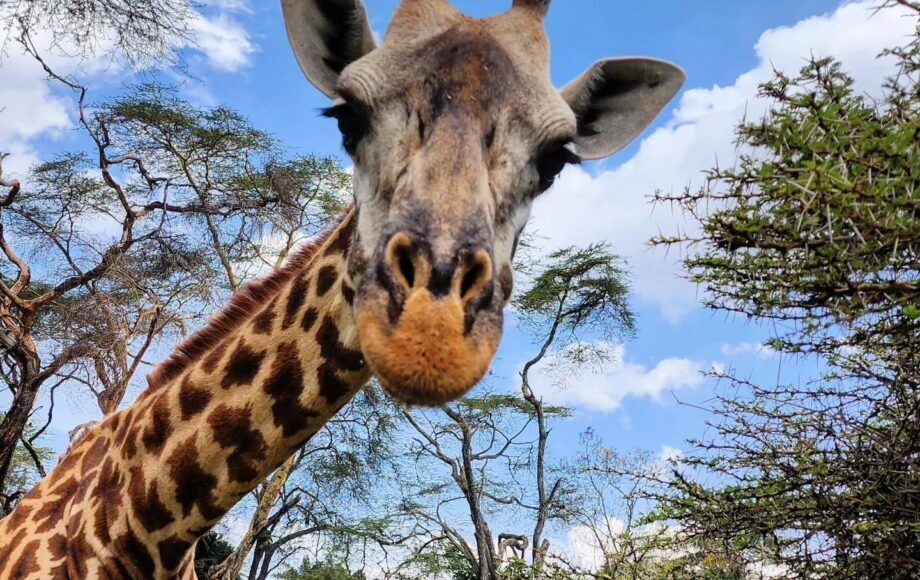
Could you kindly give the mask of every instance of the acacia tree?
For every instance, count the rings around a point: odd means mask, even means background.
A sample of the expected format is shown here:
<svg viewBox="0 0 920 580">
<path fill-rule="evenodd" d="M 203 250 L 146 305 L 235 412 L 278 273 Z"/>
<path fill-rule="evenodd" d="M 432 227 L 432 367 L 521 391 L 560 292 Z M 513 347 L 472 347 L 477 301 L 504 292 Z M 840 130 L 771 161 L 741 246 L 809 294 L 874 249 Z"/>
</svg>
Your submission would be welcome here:
<svg viewBox="0 0 920 580">
<path fill-rule="evenodd" d="M 920 46 L 916 36 L 909 46 L 888 52 L 900 62 L 899 74 L 888 82 L 883 100 L 876 102 L 854 92 L 852 80 L 830 59 L 813 60 L 795 78 L 780 74 L 760 89 L 775 104 L 765 119 L 740 125 L 737 136 L 745 152 L 732 169 L 713 169 L 708 187 L 658 199 L 678 204 L 700 227 L 700 236 L 659 238 L 657 244 L 690 244 L 691 252 L 685 263 L 691 278 L 705 288 L 711 309 L 740 313 L 779 329 L 770 344 L 786 356 L 812 356 L 825 370 L 820 377 L 806 383 L 761 385 L 728 372 L 716 374 L 727 387 L 715 406 L 711 437 L 694 442 L 695 450 L 673 476 L 669 492 L 660 495 L 659 519 L 679 522 L 689 537 L 731 546 L 752 559 L 770 557 L 788 578 L 913 578 L 920 574 L 920 272 L 920 78 Z"/>
<path fill-rule="evenodd" d="M 55 391 L 62 385 L 80 384 L 94 394 L 103 415 L 116 409 L 132 381 L 142 374 L 155 347 L 168 347 L 210 313 L 246 280 L 281 262 L 298 241 L 318 231 L 330 216 L 340 211 L 349 177 L 334 160 L 307 156 L 288 158 L 270 136 L 250 126 L 242 116 L 226 108 L 203 109 L 190 106 L 167 87 L 151 84 L 138 86 L 107 102 L 90 105 L 87 87 L 50 69 L 25 34 L 21 42 L 55 82 L 74 92 L 76 110 L 86 149 L 62 153 L 32 168 L 22 183 L 4 180 L 5 193 L 0 200 L 0 343 L 0 375 L 13 400 L 0 425 L 0 482 L 4 481 L 14 449 L 32 415 L 40 389 L 50 396 L 49 415 L 53 412 Z"/>
<path fill-rule="evenodd" d="M 0 514 L 9 511 L 25 490 L 29 489 L 46 473 L 44 467 L 55 455 L 52 449 L 41 445 L 41 439 L 48 427 L 47 423 L 39 427 L 28 425 L 23 434 L 12 456 L 5 486 L 0 489 L 0 498 L 3 498 L 3 504 L 0 504 Z"/>
<path fill-rule="evenodd" d="M 443 572 L 446 562 L 457 575 L 486 579 L 524 575 L 546 577 L 556 572 L 546 562 L 551 549 L 544 533 L 549 523 L 569 518 L 572 483 L 547 458 L 552 419 L 568 416 L 568 409 L 544 404 L 531 387 L 537 365 L 549 364 L 570 374 L 593 363 L 602 362 L 611 350 L 591 340 L 619 340 L 634 333 L 634 318 L 627 302 L 629 288 L 626 274 L 618 258 L 601 244 L 582 248 L 569 248 L 552 253 L 547 259 L 524 268 L 527 289 L 512 301 L 520 324 L 534 333 L 537 350 L 520 371 L 518 386 L 503 392 L 485 392 L 432 411 L 404 410 L 403 415 L 413 434 L 407 455 L 413 468 L 399 480 L 407 493 L 402 505 L 403 512 L 414 519 L 428 540 L 414 547 L 414 553 L 403 564 L 421 574 Z M 520 523 L 498 534 L 497 526 L 507 526 L 504 516 Z M 476 540 L 472 548 L 465 540 L 467 532 Z M 458 567 L 458 557 L 466 563 Z"/>
<path fill-rule="evenodd" d="M 50 37 L 54 48 L 76 57 L 99 56 L 104 53 L 125 57 L 130 63 L 141 66 L 175 61 L 177 51 L 192 42 L 191 25 L 195 13 L 189 0 L 4 0 L 0 5 L 0 51 L 6 48 L 6 43 L 24 34 L 40 32 Z"/>
<path fill-rule="evenodd" d="M 621 452 L 608 448 L 591 429 L 581 435 L 581 449 L 563 464 L 573 480 L 577 482 L 572 511 L 570 534 L 574 534 L 582 550 L 577 559 L 554 555 L 554 565 L 575 577 L 602 580 L 746 580 L 771 577 L 773 563 L 765 550 L 755 558 L 751 547 L 757 545 L 756 540 L 748 543 L 747 549 L 739 549 L 733 544 L 700 536 L 688 535 L 679 527 L 657 520 L 654 502 L 649 500 L 667 492 L 672 478 L 670 471 L 682 463 L 679 455 L 663 456 L 642 450 Z"/>
<path fill-rule="evenodd" d="M 340 564 L 329 563 L 325 562 L 312 562 L 308 559 L 304 559 L 297 568 L 290 567 L 279 575 L 279 580 L 366 580 L 366 576 L 361 572 L 350 572 L 347 568 Z"/>
<path fill-rule="evenodd" d="M 197 578 L 205 580 L 210 578 L 208 571 L 225 560 L 232 552 L 232 546 L 219 534 L 211 530 L 196 542 L 194 565 Z"/>
<path fill-rule="evenodd" d="M 645 500 L 648 477 L 658 474 L 667 467 L 666 458 L 655 458 L 651 452 L 638 450 L 625 454 L 607 448 L 593 430 L 588 430 L 580 436 L 581 448 L 564 461 L 564 468 L 572 481 L 577 482 L 572 504 L 571 529 L 576 533 L 581 544 L 594 552 L 594 562 L 561 561 L 571 572 L 606 580 L 665 578 L 671 571 L 669 558 L 664 557 L 664 547 L 670 543 L 669 531 L 665 526 L 645 524 L 645 518 L 651 506 Z"/>
</svg>

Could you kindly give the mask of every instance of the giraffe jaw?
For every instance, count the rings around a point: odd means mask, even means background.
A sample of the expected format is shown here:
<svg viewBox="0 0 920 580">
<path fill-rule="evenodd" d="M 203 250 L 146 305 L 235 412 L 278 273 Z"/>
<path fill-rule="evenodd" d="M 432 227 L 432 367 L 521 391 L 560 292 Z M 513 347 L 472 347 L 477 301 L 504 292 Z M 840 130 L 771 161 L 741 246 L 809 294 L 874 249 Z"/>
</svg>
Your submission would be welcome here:
<svg viewBox="0 0 920 580">
<path fill-rule="evenodd" d="M 452 294 L 436 300 L 426 288 L 419 288 L 410 293 L 397 320 L 392 323 L 388 310 L 388 296 L 377 288 L 360 292 L 355 306 L 357 326 L 363 353 L 385 391 L 398 401 L 409 405 L 438 406 L 462 397 L 482 379 L 488 370 L 501 338 L 502 320 L 501 310 L 480 312 L 469 328 L 460 298 Z"/>
</svg>

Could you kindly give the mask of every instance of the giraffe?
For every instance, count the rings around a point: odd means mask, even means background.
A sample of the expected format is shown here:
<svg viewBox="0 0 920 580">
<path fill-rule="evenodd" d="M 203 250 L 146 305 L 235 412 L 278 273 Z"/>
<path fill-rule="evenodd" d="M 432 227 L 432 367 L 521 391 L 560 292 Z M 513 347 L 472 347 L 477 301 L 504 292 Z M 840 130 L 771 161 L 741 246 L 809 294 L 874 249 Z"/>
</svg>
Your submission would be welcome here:
<svg viewBox="0 0 920 580">
<path fill-rule="evenodd" d="M 566 164 L 609 156 L 635 138 L 677 93 L 685 76 L 675 65 L 649 58 L 608 59 L 595 64 L 560 91 L 550 83 L 549 46 L 543 23 L 550 0 L 515 0 L 508 11 L 483 20 L 467 17 L 444 0 L 401 0 L 382 43 L 375 41 L 362 0 L 282 0 L 285 27 L 298 63 L 309 80 L 333 102 L 324 114 L 337 120 L 345 149 L 354 161 L 354 204 L 335 226 L 308 247 L 298 250 L 280 269 L 236 294 L 227 306 L 150 373 L 147 388 L 132 405 L 103 419 L 74 444 L 57 465 L 0 524 L 0 578 L 194 578 L 193 545 L 233 506 L 318 431 L 374 375 L 391 397 L 406 405 L 439 405 L 462 396 L 486 374 L 502 334 L 503 310 L 512 292 L 512 260 L 534 199 L 548 189 Z"/>
</svg>

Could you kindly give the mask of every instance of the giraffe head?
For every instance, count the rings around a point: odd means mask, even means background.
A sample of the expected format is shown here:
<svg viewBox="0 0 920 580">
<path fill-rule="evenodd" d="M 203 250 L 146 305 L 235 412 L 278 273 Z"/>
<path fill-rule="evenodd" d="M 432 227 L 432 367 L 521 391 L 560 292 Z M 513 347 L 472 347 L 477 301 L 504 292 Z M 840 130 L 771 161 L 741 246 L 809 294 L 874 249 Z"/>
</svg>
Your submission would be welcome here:
<svg viewBox="0 0 920 580">
<path fill-rule="evenodd" d="M 361 0 L 282 0 L 288 35 L 301 68 L 312 83 L 333 101 L 325 115 L 337 119 L 346 149 L 353 159 L 357 222 L 347 272 L 357 292 L 354 308 L 362 351 L 386 390 L 397 399 L 414 404 L 440 404 L 464 395 L 487 371 L 502 335 L 502 311 L 511 293 L 513 256 L 534 199 L 548 189 L 566 164 L 609 156 L 637 136 L 677 92 L 685 79 L 682 71 L 670 63 L 644 58 L 611 59 L 598 62 L 560 91 L 549 80 L 549 44 L 542 24 L 550 0 L 514 0 L 511 10 L 486 20 L 463 16 L 445 0 L 402 0 L 382 43 L 376 42 Z"/>
</svg>

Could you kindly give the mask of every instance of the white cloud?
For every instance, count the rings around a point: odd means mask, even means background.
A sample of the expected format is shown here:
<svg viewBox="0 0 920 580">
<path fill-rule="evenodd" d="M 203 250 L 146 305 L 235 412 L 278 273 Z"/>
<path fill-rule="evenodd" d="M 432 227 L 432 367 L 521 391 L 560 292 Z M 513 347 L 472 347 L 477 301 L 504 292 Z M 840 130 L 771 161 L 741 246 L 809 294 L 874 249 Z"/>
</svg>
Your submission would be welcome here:
<svg viewBox="0 0 920 580">
<path fill-rule="evenodd" d="M 657 308 L 668 321 L 675 322 L 698 305 L 695 287 L 679 277 L 676 255 L 647 249 L 647 240 L 661 232 L 672 234 L 689 226 L 668 208 L 653 209 L 646 198 L 657 189 L 674 193 L 688 185 L 701 186 L 704 171 L 718 161 L 726 163 L 735 159 L 734 127 L 743 116 L 757 117 L 767 109 L 768 103 L 756 97 L 758 85 L 771 77 L 774 67 L 794 74 L 810 56 L 834 56 L 843 62 L 844 69 L 857 80 L 856 89 L 878 95 L 883 79 L 894 71 L 892 60 L 875 58 L 883 48 L 904 43 L 913 31 L 914 17 L 907 17 L 906 9 L 885 9 L 873 15 L 877 0 L 866 0 L 844 5 L 832 13 L 803 20 L 792 26 L 764 31 L 755 47 L 760 65 L 740 75 L 729 87 L 694 88 L 685 92 L 668 123 L 644 139 L 637 154 L 614 169 L 593 176 L 578 166 L 565 171 L 553 191 L 536 202 L 533 227 L 548 239 L 548 249 L 573 244 L 581 245 L 608 239 L 616 251 L 627 258 L 635 275 L 635 292 L 640 302 Z"/>
<path fill-rule="evenodd" d="M 628 529 L 626 523 L 621 518 L 611 517 L 604 522 L 599 522 L 591 526 L 579 525 L 569 529 L 567 535 L 569 561 L 581 570 L 596 571 L 605 564 L 607 555 L 613 554 L 637 564 L 643 561 L 649 562 L 654 561 L 659 562 L 672 561 L 686 555 L 689 551 L 682 549 L 662 549 L 654 547 L 656 540 L 678 534 L 678 527 L 668 527 L 659 523 L 648 524 Z"/>
<path fill-rule="evenodd" d="M 42 136 L 56 137 L 74 126 L 72 94 L 54 92 L 46 74 L 39 63 L 25 51 L 21 45 L 11 40 L 0 58 L 0 69 L 3 75 L 3 81 L 0 85 L 0 152 L 12 154 L 4 163 L 3 169 L 6 175 L 12 177 L 22 177 L 29 167 L 39 159 L 31 141 Z M 112 57 L 99 57 L 73 58 L 65 55 L 74 52 L 64 45 L 52 50 L 52 39 L 50 34 L 40 31 L 32 33 L 32 41 L 50 67 L 61 75 L 91 76 L 101 82 L 109 81 L 123 72 L 123 66 Z"/>
<path fill-rule="evenodd" d="M 251 6 L 249 0 L 201 0 L 200 3 L 207 6 L 211 6 L 224 11 L 251 12 Z"/>
<path fill-rule="evenodd" d="M 575 565 L 584 570 L 596 570 L 605 564 L 605 556 L 616 549 L 616 537 L 627 531 L 624 521 L 618 518 L 609 518 L 605 525 L 597 525 L 597 531 L 588 526 L 575 526 L 569 529 L 567 536 L 569 551 Z"/>
<path fill-rule="evenodd" d="M 676 390 L 697 388 L 705 381 L 703 365 L 691 360 L 680 358 L 668 358 L 660 361 L 652 368 L 627 360 L 625 349 L 622 345 L 613 345 L 598 343 L 594 347 L 607 350 L 607 360 L 595 369 L 574 377 L 565 367 L 556 365 L 560 355 L 550 356 L 533 368 L 531 382 L 533 390 L 552 403 L 560 404 L 602 412 L 618 411 L 626 397 L 645 398 L 660 402 L 665 394 Z"/>
<path fill-rule="evenodd" d="M 0 40 L 5 40 L 5 49 L 0 56 L 0 70 L 3 74 L 3 82 L 0 86 L 0 152 L 12 154 L 4 163 L 3 170 L 8 177 L 23 177 L 29 167 L 40 159 L 33 142 L 39 137 L 58 137 L 76 125 L 74 101 L 66 89 L 48 80 L 40 64 L 27 54 L 17 42 L 11 40 L 13 30 L 0 30 Z M 211 66 L 222 71 L 235 71 L 249 64 L 256 49 L 246 29 L 231 17 L 233 12 L 247 12 L 251 9 L 248 0 L 205 0 L 204 5 L 211 14 L 195 13 L 191 24 L 197 46 L 190 47 L 203 53 Z M 65 44 L 53 44 L 51 34 L 44 30 L 32 30 L 32 40 L 43 57 L 56 73 L 92 80 L 91 89 L 97 90 L 107 83 L 111 84 L 130 71 L 118 56 L 112 54 L 113 43 L 102 39 L 96 54 L 78 58 L 70 56 L 81 52 Z M 4 5 L 0 10 L 5 16 L 17 7 Z"/>
<path fill-rule="evenodd" d="M 661 449 L 657 458 L 660 463 L 667 465 L 673 462 L 681 460 L 684 456 L 684 452 L 680 449 L 665 445 Z"/>
<path fill-rule="evenodd" d="M 235 19 L 234 13 L 251 13 L 252 9 L 249 0 L 204 0 L 200 4 L 207 9 L 195 13 L 190 25 L 193 36 L 194 48 L 202 52 L 212 67 L 221 71 L 235 72 L 250 65 L 252 56 L 256 51 L 256 47 L 250 37 L 249 31 Z"/>
<path fill-rule="evenodd" d="M 788 566 L 780 564 L 774 564 L 762 562 L 754 562 L 748 566 L 749 578 L 754 579 L 760 579 L 783 578 L 789 577 L 791 571 Z"/>
<path fill-rule="evenodd" d="M 247 30 L 237 22 L 225 10 L 212 17 L 197 13 L 191 23 L 191 28 L 195 36 L 194 40 L 198 49 L 206 56 L 210 65 L 219 70 L 230 72 L 235 72 L 249 65 L 256 48 L 250 38 Z"/>
<path fill-rule="evenodd" d="M 768 359 L 774 357 L 778 352 L 770 346 L 762 343 L 757 343 L 743 342 L 736 344 L 730 344 L 726 343 L 721 346 L 721 352 L 724 356 L 729 357 L 756 356 L 763 359 Z"/>
</svg>

